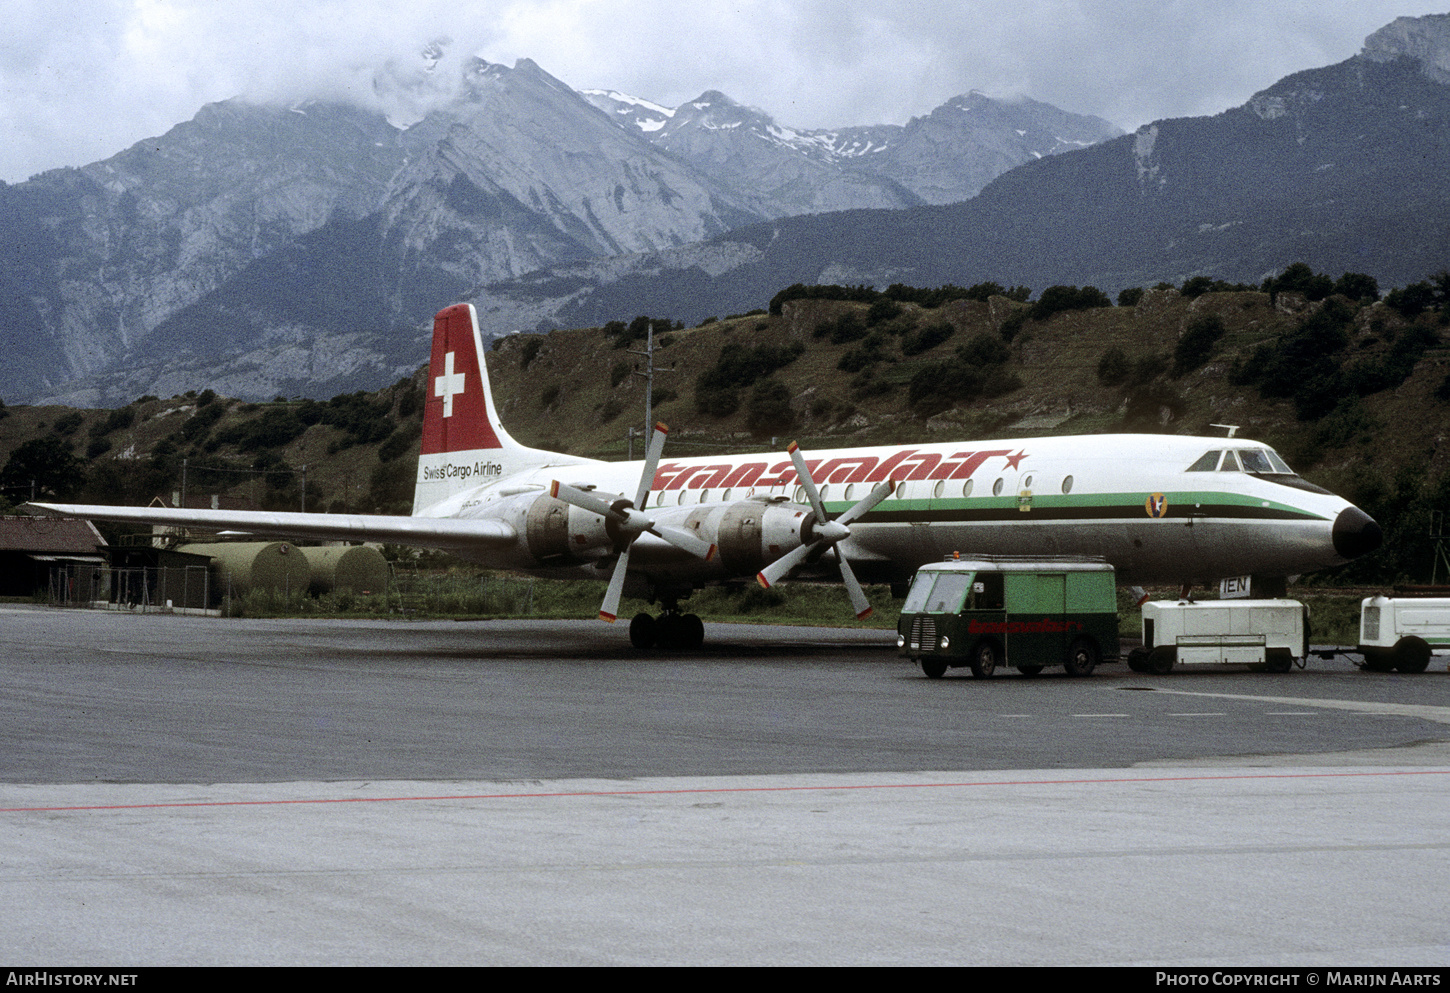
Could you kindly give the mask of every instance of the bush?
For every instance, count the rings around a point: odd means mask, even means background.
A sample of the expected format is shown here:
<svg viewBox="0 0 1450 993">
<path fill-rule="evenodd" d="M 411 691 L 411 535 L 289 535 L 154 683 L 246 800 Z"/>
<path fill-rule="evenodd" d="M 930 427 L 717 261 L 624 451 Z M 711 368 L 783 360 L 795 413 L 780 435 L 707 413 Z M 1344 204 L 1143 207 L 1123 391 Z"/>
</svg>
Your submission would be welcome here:
<svg viewBox="0 0 1450 993">
<path fill-rule="evenodd" d="M 1106 350 L 1100 358 L 1097 368 L 1097 375 L 1100 382 L 1106 386 L 1118 385 L 1127 379 L 1131 371 L 1130 363 L 1122 349 L 1115 346 Z"/>
<path fill-rule="evenodd" d="M 1207 363 L 1214 351 L 1215 345 L 1225 332 L 1224 322 L 1217 314 L 1204 314 L 1190 322 L 1174 348 L 1171 378 L 1179 378 Z"/>
<path fill-rule="evenodd" d="M 1053 286 L 1044 290 L 1038 301 L 1029 308 L 1029 316 L 1033 321 L 1045 321 L 1058 312 L 1113 306 L 1106 294 L 1094 287 Z"/>
<path fill-rule="evenodd" d="M 903 355 L 910 356 L 921 354 L 934 348 L 946 341 L 956 333 L 956 328 L 949 322 L 941 321 L 905 334 L 902 338 L 901 345 Z"/>
<path fill-rule="evenodd" d="M 747 425 L 754 435 L 774 435 L 794 427 L 795 419 L 789 389 L 782 383 L 773 379 L 765 379 L 757 384 L 752 392 L 747 413 Z"/>
</svg>

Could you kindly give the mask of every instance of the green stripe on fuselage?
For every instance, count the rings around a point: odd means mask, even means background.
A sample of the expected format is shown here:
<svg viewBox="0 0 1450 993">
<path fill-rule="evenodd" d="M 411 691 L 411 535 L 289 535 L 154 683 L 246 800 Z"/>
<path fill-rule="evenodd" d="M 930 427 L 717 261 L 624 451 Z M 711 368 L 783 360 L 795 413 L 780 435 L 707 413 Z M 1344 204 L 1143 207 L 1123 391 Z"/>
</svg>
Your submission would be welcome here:
<svg viewBox="0 0 1450 993">
<path fill-rule="evenodd" d="M 1184 492 L 1164 494 L 1167 504 L 1163 517 L 1153 518 L 1146 509 L 1147 493 L 1135 493 L 1032 496 L 1027 510 L 1019 496 L 889 499 L 861 518 L 862 523 L 961 523 L 1042 520 L 1046 521 L 1103 520 L 1185 520 L 1203 518 L 1276 521 L 1328 521 L 1325 515 L 1285 504 L 1237 494 Z M 827 511 L 833 516 L 846 511 L 853 501 L 826 500 Z"/>
</svg>

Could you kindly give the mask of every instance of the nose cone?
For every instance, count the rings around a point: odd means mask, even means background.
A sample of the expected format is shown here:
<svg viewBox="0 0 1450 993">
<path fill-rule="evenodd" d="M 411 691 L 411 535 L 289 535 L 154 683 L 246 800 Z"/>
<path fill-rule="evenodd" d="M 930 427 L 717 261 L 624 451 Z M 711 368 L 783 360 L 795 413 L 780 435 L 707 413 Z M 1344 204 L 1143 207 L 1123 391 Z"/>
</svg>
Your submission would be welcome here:
<svg viewBox="0 0 1450 993">
<path fill-rule="evenodd" d="M 1381 527 L 1368 515 L 1356 507 L 1350 506 L 1340 512 L 1335 521 L 1332 531 L 1333 545 L 1337 554 L 1348 561 L 1378 549 L 1382 543 L 1383 535 Z"/>
</svg>

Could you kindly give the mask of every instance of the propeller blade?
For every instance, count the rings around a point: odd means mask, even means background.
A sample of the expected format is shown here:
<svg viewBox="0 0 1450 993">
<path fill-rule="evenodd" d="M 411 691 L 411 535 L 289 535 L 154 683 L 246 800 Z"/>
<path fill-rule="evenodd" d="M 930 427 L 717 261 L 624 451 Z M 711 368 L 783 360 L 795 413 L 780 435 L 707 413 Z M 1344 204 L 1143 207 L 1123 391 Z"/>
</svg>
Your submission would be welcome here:
<svg viewBox="0 0 1450 993">
<path fill-rule="evenodd" d="M 616 622 L 624 583 L 626 578 L 629 552 L 627 546 L 619 555 L 609 582 L 599 614 L 600 618 L 611 624 Z"/>
<path fill-rule="evenodd" d="M 792 441 L 787 450 L 795 467 L 799 480 L 806 491 L 809 503 L 816 516 L 817 520 L 823 523 L 827 520 L 822 500 L 803 456 L 796 441 Z"/>
<path fill-rule="evenodd" d="M 849 593 L 853 608 L 858 620 L 862 620 L 871 614 L 873 610 L 863 590 L 850 567 L 845 557 L 839 554 L 839 548 L 837 551 L 842 579 Z"/>
<path fill-rule="evenodd" d="M 872 510 L 884 500 L 893 493 L 897 483 L 893 480 L 888 480 L 879 484 L 864 498 L 850 508 L 836 519 L 835 523 L 842 525 L 847 525 Z"/>
<path fill-rule="evenodd" d="M 592 491 L 582 489 L 554 480 L 551 485 L 550 496 L 566 503 L 619 522 L 627 519 L 627 515 L 616 509 L 613 502 Z"/>
<path fill-rule="evenodd" d="M 708 562 L 712 560 L 717 550 L 717 546 L 700 538 L 691 530 L 664 525 L 649 528 L 650 532 L 679 548 Z"/>
<path fill-rule="evenodd" d="M 811 542 L 800 546 L 773 562 L 764 567 L 757 575 L 757 580 L 762 587 L 769 588 L 796 567 L 801 564 L 816 547 L 817 543 Z"/>
<path fill-rule="evenodd" d="M 663 423 L 657 423 L 650 441 L 634 504 L 635 508 L 641 509 L 645 508 L 650 488 L 657 471 L 668 429 Z"/>
</svg>

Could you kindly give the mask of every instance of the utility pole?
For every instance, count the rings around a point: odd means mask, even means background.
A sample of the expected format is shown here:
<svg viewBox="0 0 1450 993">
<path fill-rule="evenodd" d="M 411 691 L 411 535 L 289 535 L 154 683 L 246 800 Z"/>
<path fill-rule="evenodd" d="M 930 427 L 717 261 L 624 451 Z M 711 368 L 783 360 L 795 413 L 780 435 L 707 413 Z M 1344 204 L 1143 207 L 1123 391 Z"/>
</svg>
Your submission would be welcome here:
<svg viewBox="0 0 1450 993">
<path fill-rule="evenodd" d="M 653 425 L 652 414 L 652 389 L 654 373 L 653 362 L 653 323 L 647 327 L 647 342 L 644 350 L 628 349 L 630 353 L 646 356 L 646 370 L 643 374 L 635 370 L 634 375 L 642 375 L 646 382 L 644 425 L 645 435 L 649 434 Z"/>
</svg>

